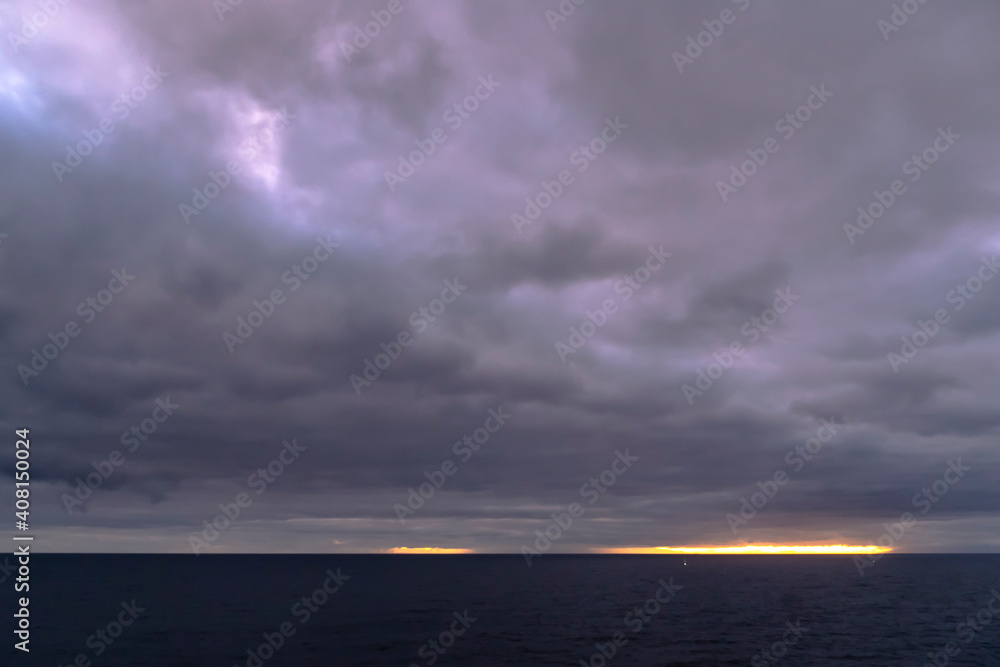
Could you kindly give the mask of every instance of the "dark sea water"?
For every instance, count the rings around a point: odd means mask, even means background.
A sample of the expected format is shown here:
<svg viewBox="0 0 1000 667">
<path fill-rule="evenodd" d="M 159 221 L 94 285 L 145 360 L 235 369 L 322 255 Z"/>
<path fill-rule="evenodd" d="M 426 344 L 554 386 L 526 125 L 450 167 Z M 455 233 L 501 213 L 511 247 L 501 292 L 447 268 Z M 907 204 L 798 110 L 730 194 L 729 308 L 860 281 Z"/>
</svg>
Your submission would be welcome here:
<svg viewBox="0 0 1000 667">
<path fill-rule="evenodd" d="M 521 556 L 281 556 L 35 555 L 32 559 L 30 603 L 32 627 L 31 656 L 14 650 L 9 603 L 2 665 L 72 665 L 81 653 L 90 665 L 181 666 L 282 665 L 306 666 L 421 665 L 914 665 L 1000 665 L 1000 555 L 888 555 L 860 576 L 851 556 L 689 556 L 685 567 L 680 556 L 543 556 L 527 568 Z M 290 635 L 261 661 L 248 657 L 284 624 Z M 670 580 L 680 589 L 659 594 L 666 602 L 648 602 Z M 978 630 L 957 627 L 979 611 Z M 948 658 L 944 647 L 953 640 L 960 653 Z M 119 617 L 131 623 L 114 638 Z M 614 655 L 608 660 L 598 652 L 598 643 Z M 314 612 L 301 603 L 311 595 Z M 626 643 L 614 647 L 614 632 Z M 12 598 L 8 577 L 4 599 Z M 772 648 L 783 657 L 760 653 Z M 930 663 L 928 653 L 941 653 Z"/>
</svg>

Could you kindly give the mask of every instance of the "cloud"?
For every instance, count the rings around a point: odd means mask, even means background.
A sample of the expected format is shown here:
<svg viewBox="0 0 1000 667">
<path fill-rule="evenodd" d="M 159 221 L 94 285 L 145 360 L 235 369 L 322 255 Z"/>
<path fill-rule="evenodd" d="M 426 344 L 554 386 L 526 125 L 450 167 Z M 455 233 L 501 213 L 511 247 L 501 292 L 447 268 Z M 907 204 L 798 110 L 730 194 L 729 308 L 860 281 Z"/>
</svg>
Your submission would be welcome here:
<svg viewBox="0 0 1000 667">
<path fill-rule="evenodd" d="M 379 7 L 298 0 L 275 6 L 241 5 L 220 21 L 209 4 L 185 0 L 154 9 L 122 3 L 71 4 L 0 64 L 0 180 L 0 340 L 0 420 L 7 429 L 31 427 L 38 532 L 53 551 L 187 550 L 187 536 L 293 436 L 310 449 L 217 543 L 221 551 L 380 550 L 402 545 L 514 552 L 624 446 L 642 459 L 560 540 L 559 549 L 718 542 L 732 538 L 724 515 L 785 463 L 782 456 L 833 415 L 848 426 L 748 527 L 748 538 L 769 542 L 818 539 L 855 544 L 873 540 L 954 457 L 973 469 L 899 548 L 910 551 L 997 550 L 998 471 L 995 364 L 1000 282 L 988 282 L 959 311 L 947 296 L 1000 249 L 995 222 L 999 50 L 991 31 L 1000 10 L 990 2 L 926 6 L 886 42 L 875 23 L 892 11 L 888 1 L 835 7 L 754 2 L 682 73 L 670 58 L 718 12 L 649 2 L 621 8 L 592 0 L 553 33 L 541 5 L 526 2 L 408 5 L 349 63 L 338 46 Z M 402 528 L 391 508 L 499 404 L 515 417 Z M 67 515 L 61 500 L 166 393 L 184 406 L 92 496 L 85 511 Z M 401 185 L 389 193 L 383 175 L 491 73 L 503 85 Z M 680 390 L 725 347 L 789 285 L 801 297 L 691 406 Z M 844 235 L 849 223 L 948 125 L 962 136 L 853 244 Z M 59 182 L 52 168 L 157 64 L 170 74 Z M 553 347 L 608 298 L 620 299 L 620 308 L 565 365 Z M 938 308 L 949 308 L 952 320 L 897 373 L 886 358 Z M 575 181 L 520 235 L 509 219 L 565 168 Z M 415 338 L 360 396 L 348 380 L 403 331 Z M 716 186 L 770 136 L 781 146 L 726 202 Z M 230 355 L 223 337 L 276 289 L 287 299 Z M 17 370 L 72 320 L 81 332 L 26 385 Z M 243 168 L 187 225 L 178 209 L 234 159 Z M 626 301 L 615 285 L 661 244 L 673 257 Z M 608 117 L 628 121 L 628 129 L 582 170 L 569 156 L 596 137 Z M 90 321 L 77 309 L 124 266 L 136 280 Z M 790 137 L 775 128 L 821 84 L 835 94 Z M 286 273 L 309 256 L 320 237 L 336 239 L 338 251 L 296 286 Z M 410 318 L 457 278 L 469 288 L 423 328 Z M 250 144 L 284 108 L 295 117 L 250 152 Z M 14 31 L 34 4 L 12 2 L 1 18 Z"/>
</svg>

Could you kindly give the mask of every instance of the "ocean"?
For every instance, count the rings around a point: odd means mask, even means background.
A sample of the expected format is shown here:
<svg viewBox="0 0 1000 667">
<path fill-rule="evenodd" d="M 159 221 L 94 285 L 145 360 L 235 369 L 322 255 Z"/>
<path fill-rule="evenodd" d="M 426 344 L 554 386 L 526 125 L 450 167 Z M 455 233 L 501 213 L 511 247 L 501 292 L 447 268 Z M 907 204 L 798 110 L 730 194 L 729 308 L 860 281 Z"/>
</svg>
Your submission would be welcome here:
<svg viewBox="0 0 1000 667">
<path fill-rule="evenodd" d="M 861 576 L 851 556 L 686 556 L 666 556 L 544 555 L 527 566 L 520 555 L 107 555 L 35 554 L 30 564 L 30 654 L 15 650 L 9 610 L 3 665 L 95 665 L 257 667 L 267 666 L 502 665 L 672 665 L 681 666 L 754 665 L 1000 665 L 1000 555 L 886 555 Z M 2 585 L 14 587 L 12 575 Z"/>
</svg>

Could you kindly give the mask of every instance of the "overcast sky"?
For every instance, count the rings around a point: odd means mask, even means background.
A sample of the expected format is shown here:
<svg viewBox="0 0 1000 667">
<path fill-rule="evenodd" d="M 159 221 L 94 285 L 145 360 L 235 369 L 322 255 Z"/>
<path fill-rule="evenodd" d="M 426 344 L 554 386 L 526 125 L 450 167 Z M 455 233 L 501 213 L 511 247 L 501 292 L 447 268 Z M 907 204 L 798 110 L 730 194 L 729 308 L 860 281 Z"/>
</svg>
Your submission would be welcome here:
<svg viewBox="0 0 1000 667">
<path fill-rule="evenodd" d="M 19 428 L 31 428 L 31 525 L 39 551 L 187 551 L 224 504 L 245 501 L 239 516 L 201 552 L 357 552 L 428 546 L 516 553 L 574 502 L 584 508 L 550 552 L 633 546 L 764 543 L 872 543 L 907 511 L 917 518 L 895 545 L 900 552 L 1000 550 L 1000 385 L 997 381 L 1000 305 L 998 205 L 1000 6 L 987 0 L 909 6 L 911 16 L 879 1 L 562 2 L 435 2 L 92 2 L 15 0 L 0 9 L 0 356 L 0 419 L 9 451 Z M 733 521 L 759 484 L 774 493 L 754 515 Z M 13 498 L 14 457 L 6 454 L 0 494 Z M 422 505 L 409 495 L 430 478 L 444 483 Z"/>
</svg>

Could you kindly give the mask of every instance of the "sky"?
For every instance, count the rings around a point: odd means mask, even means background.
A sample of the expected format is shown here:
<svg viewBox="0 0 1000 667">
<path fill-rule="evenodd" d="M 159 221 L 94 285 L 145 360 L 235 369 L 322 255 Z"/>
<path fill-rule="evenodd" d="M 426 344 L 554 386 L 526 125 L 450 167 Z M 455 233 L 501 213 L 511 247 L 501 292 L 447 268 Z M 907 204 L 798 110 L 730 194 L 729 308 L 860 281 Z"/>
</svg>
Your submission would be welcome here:
<svg viewBox="0 0 1000 667">
<path fill-rule="evenodd" d="M 1000 389 L 996 374 L 1000 327 L 999 204 L 1000 6 L 987 0 L 953 3 L 712 1 L 708 2 L 291 2 L 229 4 L 228 0 L 146 3 L 13 0 L 0 8 L 0 422 L 10 451 L 18 429 L 30 429 L 30 528 L 38 552 L 370 552 L 434 546 L 486 553 L 570 553 L 648 546 L 772 544 L 886 544 L 901 552 L 1000 551 Z M 0 494 L 14 498 L 15 457 L 5 453 Z"/>
</svg>

